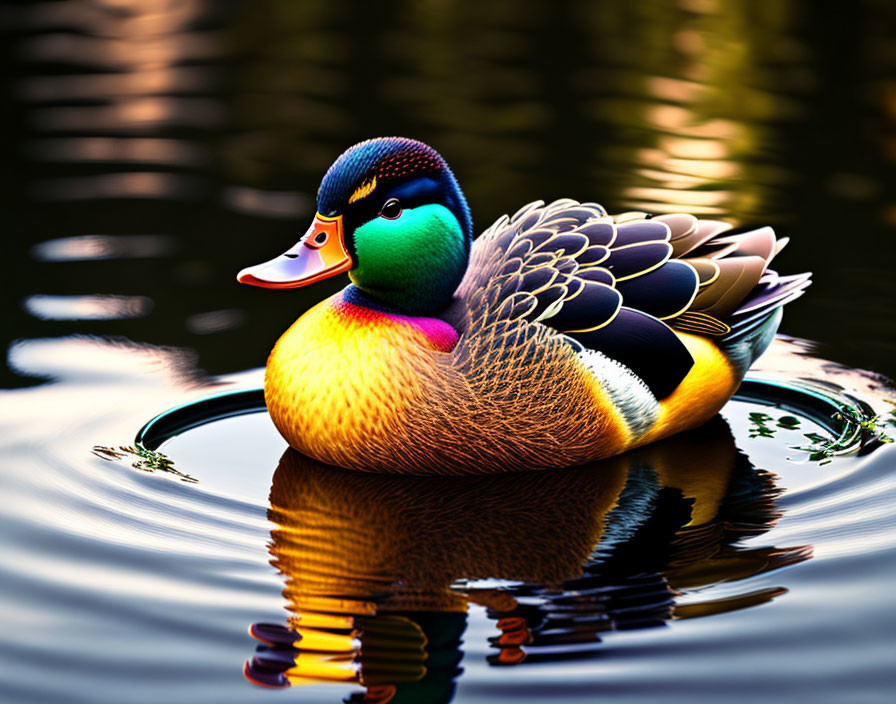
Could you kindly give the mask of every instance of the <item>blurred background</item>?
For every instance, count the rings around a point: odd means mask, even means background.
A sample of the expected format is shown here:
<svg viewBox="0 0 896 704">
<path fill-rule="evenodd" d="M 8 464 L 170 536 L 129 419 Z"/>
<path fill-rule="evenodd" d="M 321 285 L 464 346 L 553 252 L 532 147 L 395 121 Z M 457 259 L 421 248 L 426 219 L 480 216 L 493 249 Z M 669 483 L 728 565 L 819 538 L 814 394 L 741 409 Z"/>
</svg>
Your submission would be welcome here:
<svg viewBox="0 0 896 704">
<path fill-rule="evenodd" d="M 896 219 L 896 5 L 886 0 L 840 3 L 710 0 L 448 2 L 435 0 L 380 3 L 321 0 L 64 0 L 0 4 L 3 49 L 2 226 L 4 245 L 3 347 L 17 340 L 88 334 L 197 351 L 198 366 L 213 375 L 262 365 L 277 335 L 308 306 L 344 285 L 344 277 L 304 290 L 272 293 L 235 284 L 237 270 L 279 254 L 297 239 L 314 213 L 315 190 L 325 169 L 344 148 L 364 138 L 385 135 L 415 136 L 435 146 L 453 167 L 470 201 L 477 231 L 530 200 L 563 197 L 599 201 L 611 210 L 683 211 L 744 224 L 765 222 L 792 239 L 777 268 L 787 272 L 814 270 L 816 284 L 786 315 L 782 331 L 822 342 L 825 354 L 848 364 L 896 375 L 896 288 L 893 284 Z M 9 388 L 35 382 L 5 365 L 0 382 Z"/>
</svg>

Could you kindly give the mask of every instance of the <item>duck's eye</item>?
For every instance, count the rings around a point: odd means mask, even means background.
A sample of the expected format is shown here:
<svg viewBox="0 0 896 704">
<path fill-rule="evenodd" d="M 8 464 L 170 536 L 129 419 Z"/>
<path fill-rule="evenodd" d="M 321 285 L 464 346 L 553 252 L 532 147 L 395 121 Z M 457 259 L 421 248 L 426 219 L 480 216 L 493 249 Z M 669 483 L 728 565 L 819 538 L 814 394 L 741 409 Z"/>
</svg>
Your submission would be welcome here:
<svg viewBox="0 0 896 704">
<path fill-rule="evenodd" d="M 391 198 L 384 204 L 380 212 L 381 216 L 387 219 L 396 219 L 402 214 L 402 208 L 398 198 Z"/>
<path fill-rule="evenodd" d="M 328 237 L 328 233 L 325 231 L 321 231 L 315 234 L 314 239 L 315 244 L 319 245 L 323 245 L 327 241 Z"/>
</svg>

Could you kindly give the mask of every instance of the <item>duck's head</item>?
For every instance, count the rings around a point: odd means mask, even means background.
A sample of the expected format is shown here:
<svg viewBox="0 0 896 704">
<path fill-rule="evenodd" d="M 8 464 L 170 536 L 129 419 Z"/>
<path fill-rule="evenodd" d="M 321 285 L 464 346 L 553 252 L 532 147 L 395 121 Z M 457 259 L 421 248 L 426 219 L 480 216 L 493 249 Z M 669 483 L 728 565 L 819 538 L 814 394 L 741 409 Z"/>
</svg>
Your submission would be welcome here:
<svg viewBox="0 0 896 704">
<path fill-rule="evenodd" d="M 308 285 L 346 271 L 354 284 L 372 300 L 411 314 L 433 313 L 447 306 L 466 269 L 472 238 L 472 223 L 467 203 L 448 165 L 436 151 L 422 142 L 404 138 L 391 137 L 368 140 L 352 146 L 333 163 L 322 180 L 317 197 L 317 212 L 310 227 L 294 247 L 271 261 L 240 271 L 238 281 L 268 288 L 292 288 Z"/>
</svg>

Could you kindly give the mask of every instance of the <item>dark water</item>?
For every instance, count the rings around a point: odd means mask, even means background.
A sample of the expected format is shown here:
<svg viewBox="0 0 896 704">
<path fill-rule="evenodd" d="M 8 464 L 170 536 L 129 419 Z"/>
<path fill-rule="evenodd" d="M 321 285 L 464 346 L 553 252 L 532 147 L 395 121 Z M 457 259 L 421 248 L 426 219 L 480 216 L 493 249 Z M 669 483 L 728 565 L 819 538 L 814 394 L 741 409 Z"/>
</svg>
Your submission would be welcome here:
<svg viewBox="0 0 896 704">
<path fill-rule="evenodd" d="M 847 4 L 766 2 L 378 3 L 71 0 L 0 4 L 3 52 L 2 221 L 5 242 L 0 497 L 0 700 L 14 702 L 251 702 L 278 696 L 245 678 L 292 685 L 290 700 L 427 702 L 558 701 L 889 701 L 896 693 L 896 613 L 891 598 L 896 571 L 896 453 L 872 436 L 892 433 L 893 390 L 861 367 L 896 377 L 896 236 L 896 10 L 884 1 Z M 807 449 L 816 433 L 828 445 L 843 426 L 755 398 L 731 402 L 720 420 L 700 432 L 601 465 L 548 475 L 443 483 L 358 476 L 311 465 L 288 452 L 261 412 L 218 421 L 173 438 L 162 448 L 194 482 L 91 455 L 91 447 L 129 444 L 145 420 L 166 408 L 228 389 L 253 387 L 272 342 L 303 310 L 344 282 L 284 293 L 238 287 L 233 273 L 289 247 L 313 211 L 313 192 L 331 159 L 352 142 L 385 133 L 424 138 L 447 156 L 469 198 L 478 230 L 529 200 L 565 196 L 601 202 L 610 209 L 683 210 L 742 223 L 763 221 L 791 239 L 779 269 L 816 272 L 810 294 L 788 307 L 782 331 L 820 343 L 816 351 L 782 340 L 756 375 L 800 384 L 854 409 L 854 438 L 835 456 Z M 259 646 L 246 631 L 259 622 L 293 626 L 303 638 L 297 648 Z"/>
</svg>

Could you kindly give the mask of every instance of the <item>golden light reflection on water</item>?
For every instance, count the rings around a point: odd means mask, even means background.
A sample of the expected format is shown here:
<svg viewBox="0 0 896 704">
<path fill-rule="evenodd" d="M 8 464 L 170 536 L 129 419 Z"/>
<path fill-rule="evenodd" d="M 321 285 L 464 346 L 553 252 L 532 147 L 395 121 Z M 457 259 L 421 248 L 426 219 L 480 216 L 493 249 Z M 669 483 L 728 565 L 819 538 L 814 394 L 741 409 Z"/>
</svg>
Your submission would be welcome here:
<svg viewBox="0 0 896 704">
<path fill-rule="evenodd" d="M 561 26 L 548 6 L 517 12 L 508 1 L 472 7 L 419 2 L 387 23 L 373 13 L 381 35 L 370 46 L 351 41 L 334 28 L 352 18 L 350 11 L 318 1 L 295 3 L 272 0 L 260 11 L 237 11 L 233 27 L 194 29 L 212 9 L 202 0 L 179 3 L 149 1 L 88 3 L 81 14 L 71 9 L 80 3 L 41 4 L 22 14 L 33 26 L 49 23 L 66 30 L 32 36 L 18 48 L 23 58 L 77 65 L 81 73 L 27 76 L 18 83 L 19 94 L 32 105 L 31 124 L 47 132 L 144 131 L 188 128 L 219 129 L 234 118 L 240 127 L 221 145 L 226 162 L 238 180 L 257 188 L 294 170 L 318 176 L 345 145 L 343 135 L 369 136 L 414 123 L 447 154 L 476 202 L 503 205 L 507 193 L 525 193 L 533 171 L 548 165 L 564 184 L 566 165 L 573 162 L 601 192 L 543 194 L 593 198 L 651 212 L 685 211 L 740 220 L 771 210 L 775 190 L 788 176 L 776 163 L 777 125 L 800 116 L 804 110 L 796 96 L 812 86 L 804 49 L 794 37 L 801 10 L 788 3 L 717 2 L 575 3 L 566 25 L 575 30 L 566 43 L 547 38 L 541 27 Z M 43 159 L 55 151 L 61 160 L 118 161 L 176 166 L 203 164 L 208 157 L 172 140 L 119 142 L 88 136 L 55 142 L 43 138 L 30 146 Z M 167 188 L 116 187 L 104 181 L 80 190 L 66 182 L 49 185 L 49 197 L 71 190 L 71 198 L 170 196 Z M 225 78 L 220 62 L 237 46 L 249 56 L 229 77 L 236 92 L 233 103 L 220 100 Z M 567 50 L 567 64 L 549 55 Z M 362 105 L 362 113 L 336 106 Z M 88 99 L 100 105 L 64 104 Z"/>
<path fill-rule="evenodd" d="M 605 41 L 594 42 L 593 52 L 604 69 L 581 73 L 584 86 L 610 82 L 614 92 L 593 98 L 590 109 L 596 119 L 615 125 L 621 138 L 610 150 L 613 165 L 619 167 L 616 198 L 627 207 L 648 212 L 685 212 L 712 217 L 723 217 L 739 222 L 769 210 L 775 187 L 787 178 L 786 172 L 775 164 L 774 155 L 780 148 L 770 124 L 794 119 L 802 108 L 792 96 L 806 77 L 798 65 L 806 51 L 790 38 L 797 16 L 792 5 L 742 2 L 720 3 L 683 0 L 675 6 L 651 2 L 623 10 L 619 5 L 582 7 L 581 14 L 595 31 L 603 33 Z"/>
<path fill-rule="evenodd" d="M 108 320 L 139 317 L 149 314 L 152 308 L 152 300 L 142 296 L 116 296 L 112 295 L 78 296 L 33 295 L 25 299 L 22 305 L 29 314 L 44 320 Z"/>
<path fill-rule="evenodd" d="M 65 73 L 29 72 L 17 79 L 16 92 L 29 111 L 28 124 L 34 133 L 24 149 L 38 162 L 86 165 L 107 163 L 128 165 L 132 169 L 166 169 L 161 171 L 127 170 L 68 178 L 41 178 L 29 184 L 29 191 L 37 198 L 64 201 L 134 198 L 170 199 L 197 196 L 196 184 L 167 169 L 201 168 L 209 164 L 209 153 L 199 142 L 167 138 L 165 130 L 206 129 L 222 125 L 226 112 L 224 104 L 209 95 L 220 89 L 220 70 L 208 63 L 223 58 L 229 50 L 216 31 L 191 27 L 210 11 L 207 1 L 170 2 L 149 0 L 141 2 L 41 3 L 18 9 L 20 25 L 52 29 L 23 37 L 15 46 L 17 57 L 34 65 L 61 64 L 73 69 Z"/>
<path fill-rule="evenodd" d="M 60 202 L 94 200 L 113 198 L 164 199 L 183 200 L 193 199 L 203 191 L 199 181 L 189 177 L 176 174 L 139 171 L 66 178 L 46 179 L 32 184 L 30 194 L 38 200 L 55 200 Z"/>
<path fill-rule="evenodd" d="M 143 138 L 86 137 L 82 138 L 56 138 L 37 140 L 31 143 L 27 149 L 36 160 L 66 162 L 108 162 L 154 164 L 181 166 L 199 166 L 207 161 L 207 155 L 199 146 L 183 140 Z"/>
<path fill-rule="evenodd" d="M 39 261 L 56 262 L 141 258 L 167 256 L 177 251 L 177 243 L 172 237 L 163 235 L 137 235 L 127 236 L 105 235 L 82 235 L 71 237 L 53 239 L 38 243 L 31 250 L 31 255 Z"/>
<path fill-rule="evenodd" d="M 111 95 L 156 95 L 212 92 L 220 83 L 216 72 L 206 68 L 184 67 L 169 67 L 161 68 L 145 67 L 138 72 L 56 76 L 34 76 L 23 79 L 19 85 L 19 95 L 28 102 L 45 102 L 65 100 L 104 99 Z"/>
</svg>

